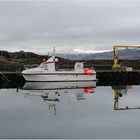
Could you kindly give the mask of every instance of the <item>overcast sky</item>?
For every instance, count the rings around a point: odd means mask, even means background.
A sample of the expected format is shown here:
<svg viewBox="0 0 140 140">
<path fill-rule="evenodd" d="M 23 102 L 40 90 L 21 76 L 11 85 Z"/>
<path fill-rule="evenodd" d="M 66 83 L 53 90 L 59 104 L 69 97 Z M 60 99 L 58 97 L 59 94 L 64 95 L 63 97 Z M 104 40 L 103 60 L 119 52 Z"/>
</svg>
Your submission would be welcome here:
<svg viewBox="0 0 140 140">
<path fill-rule="evenodd" d="M 112 46 L 116 44 L 125 45 L 140 45 L 140 0 L 41 0 L 36 1 L 18 0 L 20 1 L 12 0 L 0 0 L 0 50 L 17 51 L 21 50 L 28 51 L 32 51 L 41 54 L 46 54 L 53 49 L 53 46 L 55 46 L 58 53 L 63 52 L 67 53 L 70 52 L 98 52 L 103 51 L 112 50 Z"/>
</svg>

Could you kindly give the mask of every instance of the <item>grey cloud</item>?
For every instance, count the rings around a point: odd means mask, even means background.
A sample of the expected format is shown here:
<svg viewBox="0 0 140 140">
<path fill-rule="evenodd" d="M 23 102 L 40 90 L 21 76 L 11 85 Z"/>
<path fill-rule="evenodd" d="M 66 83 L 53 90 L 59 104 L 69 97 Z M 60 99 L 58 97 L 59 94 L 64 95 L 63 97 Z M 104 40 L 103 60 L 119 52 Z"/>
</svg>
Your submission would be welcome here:
<svg viewBox="0 0 140 140">
<path fill-rule="evenodd" d="M 18 50 L 22 49 L 29 50 L 29 49 L 41 53 L 47 48 L 49 51 L 55 44 L 60 52 L 73 50 L 75 48 L 83 48 L 87 47 L 90 49 L 94 49 L 99 50 L 103 49 L 105 50 L 112 49 L 112 45 L 116 43 L 124 43 L 128 44 L 131 42 L 132 44 L 138 43 L 139 39 L 140 29 L 139 31 L 140 20 L 139 15 L 140 11 L 139 6 L 140 6 L 140 2 L 135 0 L 134 1 L 130 0 L 119 1 L 115 0 L 114 1 L 108 0 L 85 0 L 81 1 L 77 0 L 76 1 L 64 0 L 66 1 L 58 0 L 52 0 L 54 1 L 47 0 L 42 1 L 0 1 L 0 49 L 12 50 L 11 47 Z"/>
</svg>

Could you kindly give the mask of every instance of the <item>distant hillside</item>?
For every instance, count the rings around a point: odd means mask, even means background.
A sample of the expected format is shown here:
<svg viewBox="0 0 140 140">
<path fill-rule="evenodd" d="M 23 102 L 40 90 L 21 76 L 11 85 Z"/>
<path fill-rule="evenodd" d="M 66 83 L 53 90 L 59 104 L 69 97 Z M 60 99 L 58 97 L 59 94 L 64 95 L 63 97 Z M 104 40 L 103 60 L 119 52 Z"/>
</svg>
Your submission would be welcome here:
<svg viewBox="0 0 140 140">
<path fill-rule="evenodd" d="M 67 55 L 62 54 L 58 54 L 58 56 L 69 59 L 74 60 L 78 60 L 76 59 L 81 60 L 83 60 L 81 59 L 86 60 L 93 60 L 91 59 L 98 60 L 109 60 L 113 59 L 113 51 L 111 51 L 109 52 L 97 53 L 93 54 L 65 54 Z M 140 59 L 140 49 L 125 49 L 117 51 L 119 52 L 119 58 L 122 59 Z"/>
<path fill-rule="evenodd" d="M 75 53 L 71 54 L 72 53 L 67 54 L 63 54 L 59 53 L 61 54 L 56 54 L 56 55 L 65 59 L 76 60 L 82 60 L 90 54 L 73 54 Z"/>
<path fill-rule="evenodd" d="M 23 51 L 11 53 L 11 52 L 4 51 L 0 51 L 0 71 L 5 71 L 5 70 L 9 71 L 22 69 L 24 68 L 23 65 L 27 65 L 36 64 L 40 63 L 42 60 L 42 59 L 47 57 L 48 59 L 48 56 L 41 56 L 31 52 L 25 52 Z"/>
<path fill-rule="evenodd" d="M 20 52 L 15 52 L 11 53 L 13 52 L 4 51 L 0 51 L 0 71 L 18 71 L 16 70 L 20 71 L 24 69 L 24 65 L 33 65 L 33 64 L 38 65 L 44 60 L 42 59 L 46 59 L 46 60 L 50 57 L 47 55 L 40 55 L 30 52 L 18 51 Z M 67 63 L 68 60 L 63 58 L 58 57 L 59 59 L 60 61 L 61 59 L 61 63 Z"/>
<path fill-rule="evenodd" d="M 119 60 L 120 59 L 140 59 L 140 49 L 126 49 L 128 50 L 124 49 L 123 50 L 119 50 L 118 53 Z M 113 56 L 113 51 L 110 52 L 98 53 L 97 54 L 89 55 L 86 56 L 85 59 L 113 59 L 114 55 Z"/>
<path fill-rule="evenodd" d="M 97 70 L 110 70 L 112 69 L 113 61 L 113 52 L 103 52 L 105 53 L 89 54 L 77 54 L 79 55 L 73 54 L 65 55 L 59 54 L 58 57 L 59 61 L 60 62 L 56 63 L 56 68 L 63 68 L 61 69 L 68 68 L 73 68 L 74 66 L 75 61 L 80 61 L 87 60 L 85 64 L 86 67 L 93 67 Z M 3 71 L 21 71 L 24 69 L 24 65 L 32 65 L 34 64 L 39 65 L 43 60 L 44 59 L 48 59 L 49 56 L 45 55 L 40 55 L 30 52 L 25 52 L 23 51 L 11 53 L 11 52 L 4 51 L 0 51 L 0 72 Z M 119 59 L 126 59 L 127 57 L 127 60 L 120 61 L 122 65 L 135 67 L 133 68 L 138 69 L 140 69 L 140 50 L 136 49 L 131 49 L 127 50 L 120 50 L 119 53 Z M 130 59 L 132 60 L 129 60 Z M 134 60 L 135 59 L 137 60 Z"/>
</svg>

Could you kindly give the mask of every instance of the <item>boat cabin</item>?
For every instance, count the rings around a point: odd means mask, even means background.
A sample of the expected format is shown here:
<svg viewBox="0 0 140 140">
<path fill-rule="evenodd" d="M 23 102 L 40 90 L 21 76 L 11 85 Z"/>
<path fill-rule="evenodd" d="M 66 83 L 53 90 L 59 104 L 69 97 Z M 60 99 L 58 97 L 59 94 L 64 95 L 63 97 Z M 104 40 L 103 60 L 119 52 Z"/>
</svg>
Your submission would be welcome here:
<svg viewBox="0 0 140 140">
<path fill-rule="evenodd" d="M 46 61 L 42 62 L 39 67 L 41 69 L 51 71 L 60 71 L 65 69 L 56 69 L 56 62 L 58 62 L 58 59 L 56 58 L 52 58 L 52 57 Z M 74 66 L 74 71 L 80 71 L 78 72 L 83 71 L 84 67 L 84 62 L 76 62 Z"/>
</svg>

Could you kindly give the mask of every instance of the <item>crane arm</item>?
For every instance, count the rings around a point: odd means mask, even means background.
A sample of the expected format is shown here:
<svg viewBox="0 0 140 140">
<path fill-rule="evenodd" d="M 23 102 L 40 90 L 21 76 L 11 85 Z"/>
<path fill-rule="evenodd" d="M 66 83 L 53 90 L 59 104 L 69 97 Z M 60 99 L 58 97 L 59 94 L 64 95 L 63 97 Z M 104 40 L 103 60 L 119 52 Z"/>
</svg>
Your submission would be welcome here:
<svg viewBox="0 0 140 140">
<path fill-rule="evenodd" d="M 115 45 L 114 47 L 113 45 L 114 58 L 114 63 L 113 68 L 120 68 L 121 65 L 120 65 L 118 57 L 118 49 L 121 48 L 126 48 L 124 49 L 133 48 L 140 48 L 140 46 L 135 45 L 133 46 L 125 46 Z"/>
<path fill-rule="evenodd" d="M 114 108 L 114 110 L 129 110 L 140 109 L 140 107 L 138 107 L 130 108 L 126 106 L 127 107 L 121 108 Z"/>
<path fill-rule="evenodd" d="M 127 46 L 123 45 L 125 46 L 116 45 L 112 47 L 116 49 L 117 48 L 127 48 L 125 49 L 130 48 L 140 48 L 140 46 L 135 45 L 131 46 L 129 46 L 125 45 Z"/>
</svg>

